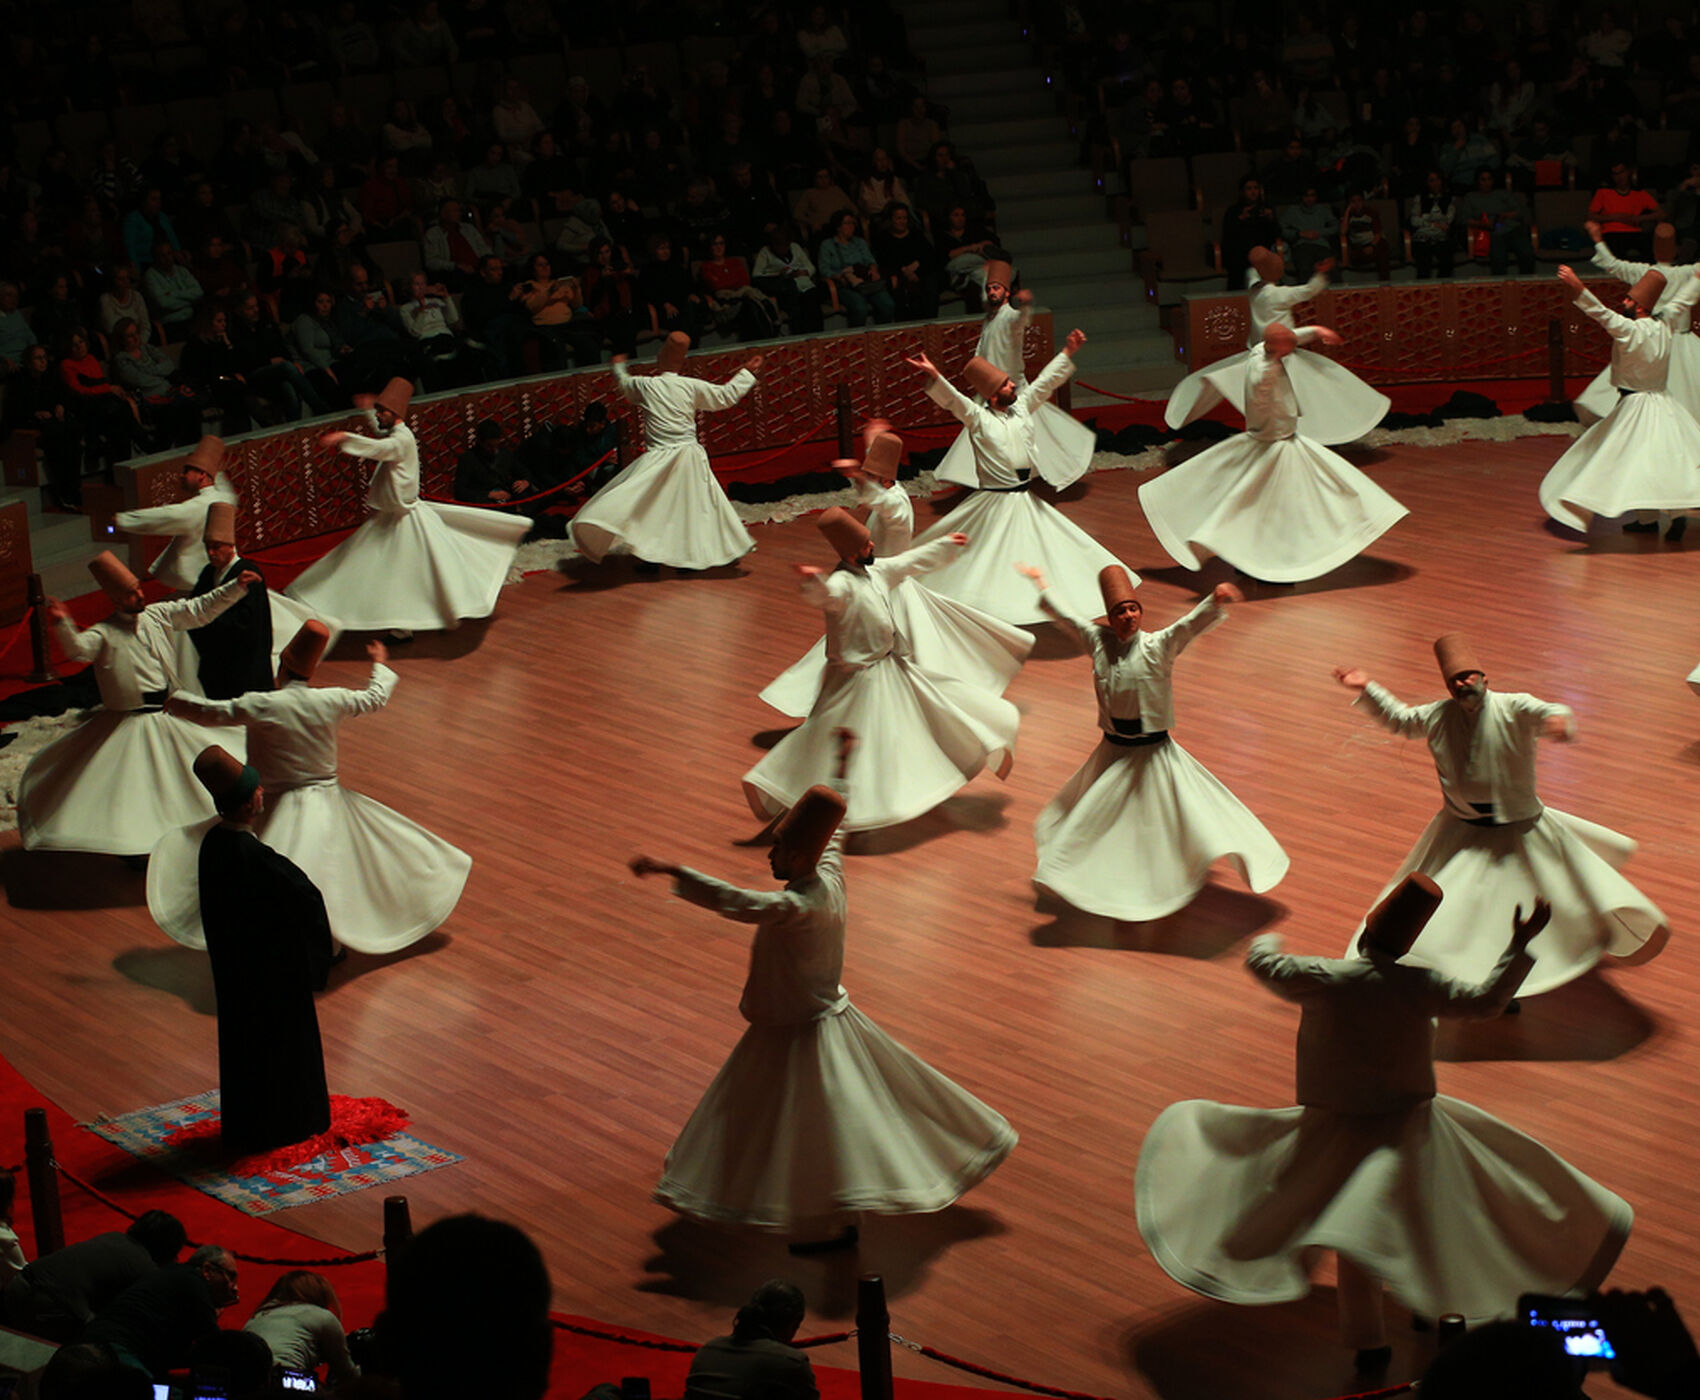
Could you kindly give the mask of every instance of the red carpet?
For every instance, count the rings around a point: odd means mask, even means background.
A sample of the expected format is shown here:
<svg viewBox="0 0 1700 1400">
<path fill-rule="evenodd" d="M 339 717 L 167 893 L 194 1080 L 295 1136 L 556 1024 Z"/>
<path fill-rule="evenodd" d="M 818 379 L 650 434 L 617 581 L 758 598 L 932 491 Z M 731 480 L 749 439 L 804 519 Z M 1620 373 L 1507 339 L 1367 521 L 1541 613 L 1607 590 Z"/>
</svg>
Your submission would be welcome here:
<svg viewBox="0 0 1700 1400">
<path fill-rule="evenodd" d="M 30 1107 L 46 1107 L 56 1156 L 64 1167 L 134 1213 L 160 1207 L 182 1219 L 192 1242 L 217 1242 L 241 1256 L 241 1301 L 223 1316 L 225 1327 L 241 1326 L 280 1274 L 294 1267 L 315 1267 L 329 1278 L 340 1297 L 346 1327 L 368 1326 L 382 1306 L 385 1267 L 378 1261 L 344 1263 L 355 1256 L 267 1221 L 249 1217 L 148 1168 L 119 1149 L 76 1127 L 74 1120 L 40 1095 L 0 1056 L 0 1166 L 19 1167 L 23 1158 L 23 1112 Z M 595 1384 L 646 1375 L 656 1397 L 682 1395 L 690 1354 L 628 1345 L 557 1330 L 550 1394 L 558 1400 L 578 1400 Z M 61 1192 L 66 1238 L 73 1241 L 127 1225 L 123 1217 L 65 1181 Z M 853 1341 L 823 1347 L 815 1367 L 822 1400 L 858 1400 L 857 1372 L 821 1362 L 855 1362 Z M 985 1389 L 899 1380 L 895 1389 L 904 1400 L 983 1400 Z M 572 1315 L 556 1314 L 558 1322 L 644 1342 L 678 1344 L 657 1336 Z M 27 1257 L 35 1252 L 26 1177 L 19 1171 L 16 1225 Z M 382 1233 L 381 1201 L 373 1199 L 371 1245 L 376 1248 Z M 806 1322 L 804 1332 L 829 1330 Z"/>
</svg>

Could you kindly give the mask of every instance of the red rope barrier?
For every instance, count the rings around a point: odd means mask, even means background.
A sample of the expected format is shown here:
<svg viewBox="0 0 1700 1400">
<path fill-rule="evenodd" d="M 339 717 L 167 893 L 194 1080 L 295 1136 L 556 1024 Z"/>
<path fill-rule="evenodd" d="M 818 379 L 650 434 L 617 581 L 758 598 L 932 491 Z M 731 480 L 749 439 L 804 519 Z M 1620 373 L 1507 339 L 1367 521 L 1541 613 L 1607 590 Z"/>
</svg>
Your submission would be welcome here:
<svg viewBox="0 0 1700 1400">
<path fill-rule="evenodd" d="M 1148 402 L 1153 403 L 1158 401 L 1143 398 L 1139 396 L 1128 395 L 1109 390 L 1077 379 L 1074 384 L 1081 389 L 1110 398 L 1126 402 Z"/>
<path fill-rule="evenodd" d="M 287 1268 L 320 1267 L 372 1262 L 382 1258 L 381 1250 L 330 1258 L 306 1259 L 284 1259 L 255 1256 L 230 1251 L 233 1257 L 247 1263 Z M 114 1212 L 132 1221 L 139 1219 L 136 1214 L 55 1160 L 52 1165 L 57 1172 L 73 1185 Z M 190 1248 L 200 1248 L 200 1242 L 188 1241 Z"/>
<path fill-rule="evenodd" d="M 22 617 L 14 627 L 9 638 L 0 649 L 0 658 L 4 658 L 16 644 L 25 632 L 34 611 L 33 607 L 27 607 Z"/>
<path fill-rule="evenodd" d="M 551 1325 L 560 1330 L 593 1339 L 644 1349 L 686 1354 L 695 1353 L 701 1349 L 698 1344 L 641 1338 L 611 1331 L 568 1322 L 551 1316 Z M 856 1335 L 852 1330 L 793 1340 L 790 1344 L 801 1350 L 846 1341 Z"/>
<path fill-rule="evenodd" d="M 813 440 L 815 434 L 833 420 L 835 415 L 828 414 L 809 428 L 793 442 L 761 457 L 749 462 L 740 462 L 738 470 L 743 471 L 762 465 L 796 449 L 806 443 Z"/>
<path fill-rule="evenodd" d="M 959 1370 L 1061 1400 L 1108 1400 L 1106 1397 L 1054 1387 L 1031 1381 L 952 1356 L 927 1345 L 912 1342 L 892 1332 L 889 1337 L 894 1343 Z"/>
<path fill-rule="evenodd" d="M 588 467 L 568 480 L 529 496 L 501 502 L 470 502 L 432 496 L 422 496 L 423 499 L 437 503 L 461 505 L 477 508 L 504 509 L 537 501 L 569 488 L 590 475 L 616 454 L 620 450 L 616 446 L 605 453 Z"/>
</svg>

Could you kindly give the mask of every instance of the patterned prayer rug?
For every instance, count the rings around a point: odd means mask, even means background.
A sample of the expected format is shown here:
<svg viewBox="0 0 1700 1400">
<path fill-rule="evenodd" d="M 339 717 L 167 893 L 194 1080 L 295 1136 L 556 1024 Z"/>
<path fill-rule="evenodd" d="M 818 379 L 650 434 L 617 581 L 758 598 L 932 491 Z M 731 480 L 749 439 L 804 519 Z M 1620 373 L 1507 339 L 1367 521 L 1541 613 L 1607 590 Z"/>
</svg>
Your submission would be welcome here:
<svg viewBox="0 0 1700 1400">
<path fill-rule="evenodd" d="M 219 1094 L 213 1089 L 188 1098 L 80 1125 L 160 1170 L 248 1214 L 260 1215 L 372 1187 L 462 1161 L 462 1155 L 432 1146 L 400 1130 L 408 1125 L 407 1114 L 379 1099 L 355 1099 L 332 1094 L 332 1126 L 327 1133 L 294 1147 L 233 1159 L 218 1143 Z"/>
</svg>

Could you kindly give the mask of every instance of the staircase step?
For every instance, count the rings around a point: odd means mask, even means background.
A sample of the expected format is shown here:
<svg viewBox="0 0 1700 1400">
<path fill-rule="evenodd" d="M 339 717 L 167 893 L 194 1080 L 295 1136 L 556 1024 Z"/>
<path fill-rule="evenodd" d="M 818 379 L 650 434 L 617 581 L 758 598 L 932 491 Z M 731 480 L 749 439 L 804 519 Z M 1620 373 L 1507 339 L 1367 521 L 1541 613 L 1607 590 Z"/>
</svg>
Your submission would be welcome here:
<svg viewBox="0 0 1700 1400">
<path fill-rule="evenodd" d="M 1025 234 L 1041 236 L 1066 223 L 1076 227 L 1087 225 L 1109 230 L 1114 237 L 1116 225 L 1106 217 L 1102 198 L 1090 193 L 1089 182 L 1077 193 L 1039 197 L 1006 196 L 994 184 L 991 191 L 998 202 L 998 224 L 1001 231 L 1018 230 Z"/>
<path fill-rule="evenodd" d="M 1066 140 L 1031 141 L 1018 144 L 981 143 L 953 133 L 953 139 L 960 148 L 973 153 L 976 168 L 986 179 L 1035 171 L 1080 168 L 1077 145 Z"/>
<path fill-rule="evenodd" d="M 927 94 L 930 99 L 947 104 L 955 115 L 959 99 L 1016 92 L 1045 91 L 1046 85 L 1043 76 L 1031 67 L 1017 65 L 970 72 L 948 73 L 928 78 Z"/>
<path fill-rule="evenodd" d="M 1067 250 L 1060 252 L 1035 246 L 1023 252 L 1019 265 L 1024 283 L 1037 287 L 1048 287 L 1053 279 L 1094 275 L 1106 279 L 1131 276 L 1131 255 L 1111 239 L 1107 246 L 1096 250 Z"/>
<path fill-rule="evenodd" d="M 32 560 L 35 571 L 42 576 L 44 590 L 48 596 L 66 599 L 83 596 L 97 589 L 87 568 L 88 561 L 108 548 L 122 560 L 128 562 L 130 548 L 127 542 L 115 540 L 105 543 L 92 542 L 87 537 L 87 522 L 83 521 L 83 534 L 80 543 L 46 553 L 36 553 L 36 543 L 32 538 Z"/>
<path fill-rule="evenodd" d="M 900 8 L 908 24 L 917 29 L 944 28 L 954 24 L 975 24 L 986 20 L 987 8 L 982 0 L 926 0 L 926 2 L 905 4 Z"/>
<path fill-rule="evenodd" d="M 955 24 L 936 24 L 931 22 L 910 24 L 908 30 L 909 46 L 914 53 L 927 59 L 930 71 L 939 56 L 964 46 L 985 46 L 1015 42 L 1021 38 L 1019 25 L 1006 18 L 986 18 L 983 12 L 977 19 Z"/>
<path fill-rule="evenodd" d="M 1004 175 L 989 183 L 994 198 L 1001 207 L 1006 200 L 1068 196 L 1091 193 L 1091 173 L 1074 168 L 1064 168 L 1021 172 Z"/>
<path fill-rule="evenodd" d="M 1038 130 L 1033 120 L 1008 118 L 1007 114 L 1000 113 L 989 120 L 967 121 L 954 117 L 950 136 L 958 143 L 979 153 L 988 153 L 1006 145 L 1032 143 Z M 1071 147 L 1075 144 L 1067 138 L 1066 128 L 1060 119 L 1046 133 L 1049 137 L 1067 142 Z"/>
<path fill-rule="evenodd" d="M 968 76 L 1001 70 L 1020 71 L 1032 82 L 1039 76 L 1029 65 L 1030 48 L 1018 39 L 1012 41 L 1007 38 L 991 45 L 965 44 L 940 50 L 928 57 L 928 82 L 929 92 L 942 79 L 952 75 Z"/>
<path fill-rule="evenodd" d="M 1132 266 L 1128 250 L 1120 248 L 1113 225 L 1090 223 L 1074 223 L 1056 226 L 1017 227 L 1000 218 L 1000 238 L 1005 246 L 1018 254 L 1017 265 L 1024 268 L 1028 257 L 1070 253 L 1097 253 L 1109 249 L 1117 249 L 1123 260 L 1123 271 Z"/>
<path fill-rule="evenodd" d="M 954 140 L 956 122 L 972 123 L 987 120 L 1019 117 L 1029 121 L 1056 118 L 1056 99 L 1054 94 L 1041 84 L 1032 89 L 984 94 L 966 94 L 946 98 L 929 89 L 929 97 L 947 107 L 951 120 L 951 129 L 948 133 Z"/>
</svg>

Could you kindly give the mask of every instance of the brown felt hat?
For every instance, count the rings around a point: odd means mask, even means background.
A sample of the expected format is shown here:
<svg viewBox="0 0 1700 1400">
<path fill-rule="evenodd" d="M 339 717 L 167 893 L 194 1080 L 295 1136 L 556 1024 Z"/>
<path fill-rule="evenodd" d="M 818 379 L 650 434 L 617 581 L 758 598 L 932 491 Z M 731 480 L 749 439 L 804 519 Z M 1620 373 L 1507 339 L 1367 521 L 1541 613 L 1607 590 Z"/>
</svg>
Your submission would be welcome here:
<svg viewBox="0 0 1700 1400">
<path fill-rule="evenodd" d="M 1449 683 L 1459 675 L 1475 672 L 1485 673 L 1485 668 L 1481 665 L 1473 648 L 1463 633 L 1452 633 L 1437 639 L 1434 644 L 1434 651 L 1444 681 Z"/>
<path fill-rule="evenodd" d="M 987 284 L 999 284 L 1007 290 L 1012 288 L 1013 268 L 1009 262 L 1001 259 L 987 259 L 984 263 L 984 270 Z"/>
<path fill-rule="evenodd" d="M 235 544 L 235 505 L 227 501 L 215 501 L 208 507 L 203 532 L 203 541 L 207 544 Z"/>
<path fill-rule="evenodd" d="M 903 448 L 902 439 L 893 433 L 885 432 L 873 438 L 867 446 L 861 469 L 869 475 L 884 480 L 895 481 L 899 474 Z"/>
<path fill-rule="evenodd" d="M 1285 262 L 1279 253 L 1267 247 L 1259 246 L 1251 249 L 1247 256 L 1248 265 L 1256 271 L 1265 283 L 1278 284 L 1285 274 Z"/>
<path fill-rule="evenodd" d="M 1398 957 L 1410 948 L 1442 901 L 1443 892 L 1433 879 L 1420 872 L 1412 872 L 1381 901 L 1365 918 L 1359 947 L 1366 949 L 1373 947 Z"/>
<path fill-rule="evenodd" d="M 805 863 L 808 871 L 813 870 L 844 817 L 847 805 L 844 797 L 828 786 L 818 785 L 809 789 L 779 822 L 774 829 L 775 844 L 788 849 L 795 858 L 794 872 L 800 874 Z"/>
<path fill-rule="evenodd" d="M 1291 328 L 1279 322 L 1273 322 L 1264 329 L 1263 342 L 1266 349 L 1280 355 L 1290 354 L 1297 346 L 1296 332 Z"/>
<path fill-rule="evenodd" d="M 963 371 L 963 377 L 976 393 L 989 400 L 1010 376 L 991 362 L 976 355 L 965 364 Z"/>
<path fill-rule="evenodd" d="M 840 558 L 846 562 L 854 562 L 864 554 L 871 541 L 871 534 L 863 523 L 843 508 L 835 507 L 824 511 L 817 523 L 818 528 L 833 546 Z"/>
<path fill-rule="evenodd" d="M 1628 290 L 1628 296 L 1649 313 L 1653 311 L 1665 289 L 1666 281 L 1664 274 L 1654 269 L 1650 269 Z"/>
<path fill-rule="evenodd" d="M 1135 587 L 1126 569 L 1118 564 L 1103 567 L 1098 576 L 1098 582 L 1106 613 L 1124 601 L 1137 601 Z"/>
<path fill-rule="evenodd" d="M 193 774 L 211 796 L 215 806 L 222 814 L 232 811 L 244 804 L 259 785 L 258 775 L 252 767 L 244 764 L 220 746 L 212 745 L 202 749 L 193 762 Z"/>
<path fill-rule="evenodd" d="M 863 425 L 861 430 L 865 454 L 871 447 L 874 440 L 879 436 L 893 431 L 893 426 L 890 420 L 882 417 L 875 417 L 867 420 Z"/>
<path fill-rule="evenodd" d="M 690 349 L 690 336 L 680 332 L 673 332 L 668 335 L 658 350 L 657 363 L 661 371 L 677 373 L 683 369 Z"/>
<path fill-rule="evenodd" d="M 391 378 L 375 400 L 376 405 L 387 408 L 399 419 L 406 417 L 410 407 L 413 388 L 410 381 L 399 377 Z"/>
<path fill-rule="evenodd" d="M 183 464 L 185 469 L 196 469 L 215 476 L 222 466 L 226 449 L 222 438 L 214 435 L 203 435 Z"/>
<path fill-rule="evenodd" d="M 1674 225 L 1666 222 L 1661 222 L 1654 227 L 1652 241 L 1653 257 L 1656 262 L 1668 264 L 1674 262 L 1677 252 L 1677 232 Z"/>
<path fill-rule="evenodd" d="M 315 619 L 308 619 L 299 629 L 280 654 L 278 668 L 280 675 L 287 672 L 306 681 L 312 678 L 328 646 L 329 631 L 325 624 Z"/>
<path fill-rule="evenodd" d="M 87 568 L 99 586 L 114 603 L 122 603 L 140 586 L 139 581 L 132 571 L 111 551 L 104 551 L 88 562 Z"/>
</svg>

